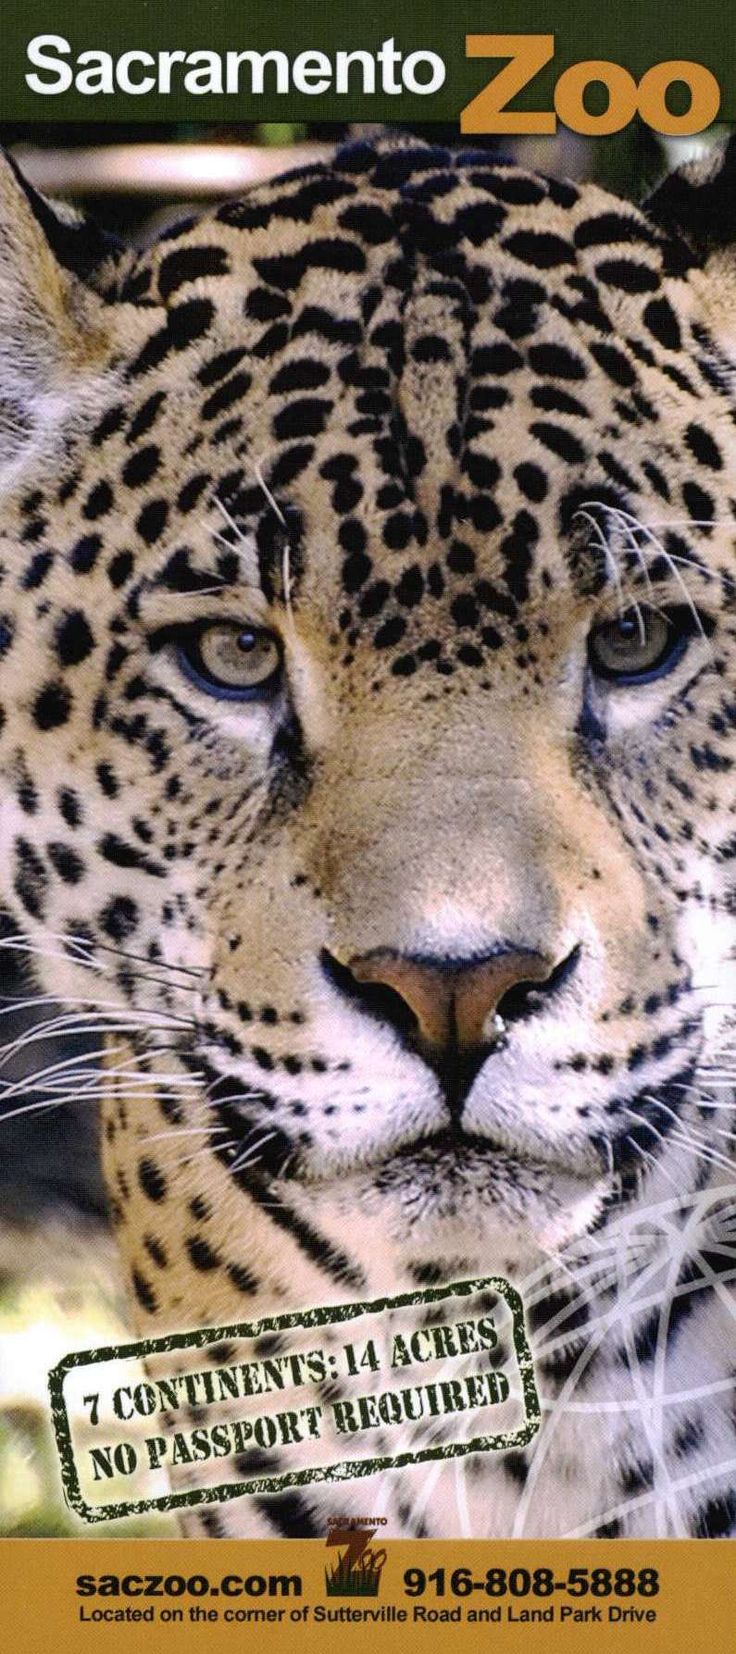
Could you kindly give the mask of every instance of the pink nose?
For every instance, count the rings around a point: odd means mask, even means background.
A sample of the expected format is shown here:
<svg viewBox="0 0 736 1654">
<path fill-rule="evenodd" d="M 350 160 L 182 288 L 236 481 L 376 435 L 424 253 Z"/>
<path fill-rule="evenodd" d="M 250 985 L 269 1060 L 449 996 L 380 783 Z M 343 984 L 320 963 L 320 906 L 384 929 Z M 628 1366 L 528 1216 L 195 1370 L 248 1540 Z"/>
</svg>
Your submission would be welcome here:
<svg viewBox="0 0 736 1654">
<path fill-rule="evenodd" d="M 414 1021 L 420 1041 L 437 1055 L 451 1047 L 461 1052 L 492 1043 L 494 1038 L 493 1019 L 503 998 L 513 988 L 545 982 L 550 973 L 549 964 L 535 952 L 509 952 L 468 963 L 441 963 L 393 953 L 389 950 L 378 950 L 369 954 L 351 959 L 348 969 L 355 982 L 388 989 L 398 996 Z"/>
</svg>

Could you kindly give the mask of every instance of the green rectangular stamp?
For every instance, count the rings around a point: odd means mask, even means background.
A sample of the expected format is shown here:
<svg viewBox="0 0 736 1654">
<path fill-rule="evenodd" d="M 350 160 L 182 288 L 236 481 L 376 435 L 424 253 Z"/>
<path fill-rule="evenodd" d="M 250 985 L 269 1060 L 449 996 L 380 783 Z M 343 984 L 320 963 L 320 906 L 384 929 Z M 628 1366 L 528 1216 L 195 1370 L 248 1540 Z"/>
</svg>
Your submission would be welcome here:
<svg viewBox="0 0 736 1654">
<path fill-rule="evenodd" d="M 88 1523 L 278 1492 L 312 1483 L 341 1483 L 399 1467 L 523 1447 L 540 1427 L 540 1407 L 519 1294 L 504 1278 L 489 1276 L 372 1300 L 311 1309 L 69 1354 L 48 1375 L 52 1413 L 66 1501 Z M 279 1449 L 279 1473 L 242 1476 L 239 1469 L 252 1451 L 261 1454 Z M 175 1487 L 180 1466 L 203 1467 L 203 1485 Z M 232 1478 L 211 1481 L 216 1461 L 230 1461 Z M 383 1449 L 394 1431 L 398 1450 L 371 1452 L 378 1431 Z M 182 1356 L 191 1352 L 196 1364 L 182 1364 Z"/>
</svg>

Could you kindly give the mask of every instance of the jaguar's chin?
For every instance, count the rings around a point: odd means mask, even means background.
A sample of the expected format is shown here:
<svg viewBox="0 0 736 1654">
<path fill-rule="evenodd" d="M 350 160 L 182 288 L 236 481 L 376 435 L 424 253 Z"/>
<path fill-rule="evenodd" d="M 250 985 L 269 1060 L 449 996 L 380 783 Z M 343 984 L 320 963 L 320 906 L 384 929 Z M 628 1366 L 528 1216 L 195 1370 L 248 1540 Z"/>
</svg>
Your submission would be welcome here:
<svg viewBox="0 0 736 1654">
<path fill-rule="evenodd" d="M 323 1213 L 329 1209 L 343 1226 L 361 1216 L 399 1250 L 426 1257 L 451 1256 L 464 1260 L 464 1272 L 532 1267 L 541 1255 L 553 1256 L 592 1229 L 611 1195 L 610 1179 L 590 1170 L 584 1173 L 549 1161 L 534 1160 L 493 1138 L 447 1129 L 403 1144 L 367 1165 L 310 1182 L 305 1186 Z"/>
</svg>

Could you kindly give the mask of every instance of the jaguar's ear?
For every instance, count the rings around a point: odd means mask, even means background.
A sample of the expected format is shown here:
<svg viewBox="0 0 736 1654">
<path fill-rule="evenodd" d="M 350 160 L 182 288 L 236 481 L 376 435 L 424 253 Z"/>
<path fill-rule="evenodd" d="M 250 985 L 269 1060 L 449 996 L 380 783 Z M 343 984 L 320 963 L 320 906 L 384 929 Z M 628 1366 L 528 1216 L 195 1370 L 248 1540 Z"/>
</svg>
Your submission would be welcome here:
<svg viewBox="0 0 736 1654">
<path fill-rule="evenodd" d="M 731 137 L 725 145 L 715 146 L 702 157 L 687 163 L 666 176 L 643 203 L 644 212 L 668 234 L 686 244 L 696 262 L 704 263 L 711 254 L 726 247 L 736 248 L 736 137 Z"/>
<path fill-rule="evenodd" d="M 672 300 L 694 324 L 701 325 L 728 360 L 730 382 L 736 353 L 736 138 L 731 137 L 726 145 L 714 147 L 707 155 L 674 171 L 660 183 L 643 205 L 649 217 L 664 231 L 669 243 L 665 265 L 672 275 L 686 277 L 686 285 L 680 282 Z"/>
<path fill-rule="evenodd" d="M 6 485 L 19 470 L 24 473 L 30 462 L 50 453 L 60 432 L 73 423 L 84 407 L 93 407 L 97 399 L 95 391 L 110 355 L 110 306 L 104 298 L 105 286 L 110 284 L 120 251 L 69 208 L 50 204 L 26 183 L 12 159 L 0 152 L 0 483 Z"/>
</svg>

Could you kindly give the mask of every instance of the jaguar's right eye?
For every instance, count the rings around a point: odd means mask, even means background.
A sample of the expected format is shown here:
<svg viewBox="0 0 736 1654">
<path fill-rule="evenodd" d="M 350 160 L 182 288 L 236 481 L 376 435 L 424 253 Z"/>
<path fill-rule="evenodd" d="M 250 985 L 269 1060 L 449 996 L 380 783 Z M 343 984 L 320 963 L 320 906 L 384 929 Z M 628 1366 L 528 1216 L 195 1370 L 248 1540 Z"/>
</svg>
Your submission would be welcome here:
<svg viewBox="0 0 736 1654">
<path fill-rule="evenodd" d="M 690 608 L 683 606 L 660 610 L 642 604 L 616 618 L 604 621 L 593 628 L 588 639 L 588 658 L 593 672 L 613 685 L 634 686 L 649 683 L 671 671 L 683 656 L 692 638 L 699 630 L 696 616 Z"/>
<path fill-rule="evenodd" d="M 248 702 L 270 700 L 278 690 L 282 679 L 283 657 L 281 644 L 276 634 L 267 629 L 246 624 L 218 620 L 199 624 L 183 633 L 176 640 L 176 657 L 181 670 L 190 682 L 208 695 L 224 700 Z"/>
</svg>

